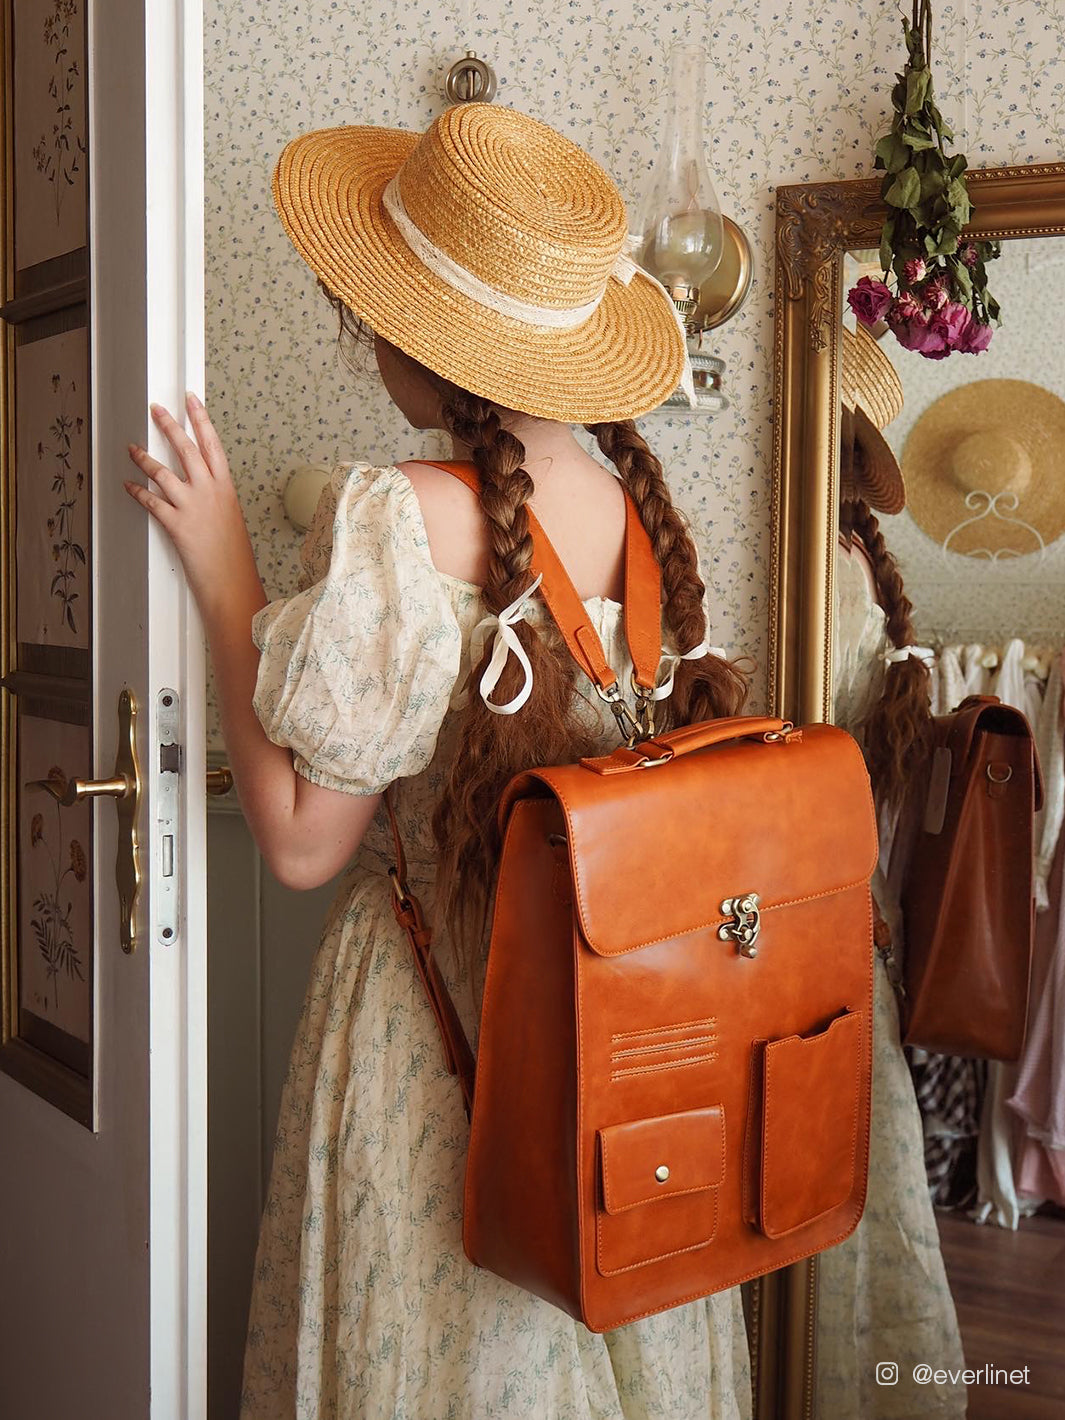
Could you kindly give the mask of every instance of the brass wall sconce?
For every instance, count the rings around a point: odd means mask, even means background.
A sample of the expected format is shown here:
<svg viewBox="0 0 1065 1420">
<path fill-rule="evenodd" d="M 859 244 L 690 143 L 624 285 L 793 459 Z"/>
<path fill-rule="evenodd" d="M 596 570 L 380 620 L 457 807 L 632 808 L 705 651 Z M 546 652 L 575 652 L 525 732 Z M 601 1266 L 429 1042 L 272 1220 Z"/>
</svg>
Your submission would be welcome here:
<svg viewBox="0 0 1065 1420">
<path fill-rule="evenodd" d="M 669 108 L 656 167 L 638 219 L 634 243 L 638 260 L 662 282 L 685 321 L 699 411 L 715 414 L 729 407 L 723 390 L 724 362 L 710 351 L 707 335 L 739 311 L 751 288 L 752 250 L 743 229 L 722 213 L 707 164 L 704 132 L 706 51 L 701 44 L 680 42 L 672 48 Z M 660 409 L 688 408 L 686 397 L 674 393 Z"/>
</svg>

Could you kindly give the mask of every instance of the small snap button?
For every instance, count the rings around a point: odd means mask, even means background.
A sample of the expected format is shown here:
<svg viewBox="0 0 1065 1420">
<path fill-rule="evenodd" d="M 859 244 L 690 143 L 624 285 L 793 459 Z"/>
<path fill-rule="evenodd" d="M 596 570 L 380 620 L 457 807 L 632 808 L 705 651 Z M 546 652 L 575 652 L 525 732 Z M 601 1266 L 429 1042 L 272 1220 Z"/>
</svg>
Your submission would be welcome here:
<svg viewBox="0 0 1065 1420">
<path fill-rule="evenodd" d="M 667 1181 L 670 1175 L 670 1171 L 668 1165 L 662 1164 L 656 1168 L 655 1173 L 656 1180 L 661 1183 Z"/>
</svg>

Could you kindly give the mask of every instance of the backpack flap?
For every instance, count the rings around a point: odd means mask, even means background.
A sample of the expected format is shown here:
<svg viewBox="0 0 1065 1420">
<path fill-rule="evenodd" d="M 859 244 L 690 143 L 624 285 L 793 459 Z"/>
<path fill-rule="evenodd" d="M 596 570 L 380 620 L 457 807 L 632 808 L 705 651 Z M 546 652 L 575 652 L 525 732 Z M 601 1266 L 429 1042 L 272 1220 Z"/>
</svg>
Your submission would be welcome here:
<svg viewBox="0 0 1065 1420">
<path fill-rule="evenodd" d="M 551 793 L 561 806 L 565 820 L 577 915 L 586 944 L 601 956 L 616 955 L 699 930 L 733 938 L 739 947 L 769 925 L 773 911 L 811 898 L 826 897 L 869 880 L 877 859 L 877 834 L 867 771 L 858 746 L 845 730 L 817 723 L 792 738 L 733 740 L 686 752 L 650 767 L 605 774 L 580 764 L 532 771 L 512 781 L 504 808 L 506 813 L 517 798 Z"/>
</svg>

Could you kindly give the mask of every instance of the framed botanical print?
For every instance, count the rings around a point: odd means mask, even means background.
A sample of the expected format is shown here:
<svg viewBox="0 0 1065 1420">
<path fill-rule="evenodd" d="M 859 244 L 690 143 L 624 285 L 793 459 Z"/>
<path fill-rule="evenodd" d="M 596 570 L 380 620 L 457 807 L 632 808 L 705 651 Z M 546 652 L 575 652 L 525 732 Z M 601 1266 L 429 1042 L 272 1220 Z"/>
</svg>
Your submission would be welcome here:
<svg viewBox="0 0 1065 1420">
<path fill-rule="evenodd" d="M 64 804 L 68 782 L 93 763 L 92 686 L 92 542 L 86 128 L 84 0 L 1 0 L 5 92 L 2 201 L 3 268 L 0 298 L 0 526 L 6 568 L 0 608 L 0 678 L 2 845 L 0 861 L 0 1069 L 84 1124 L 91 1127 L 93 1083 L 93 855 L 91 803 Z"/>
<path fill-rule="evenodd" d="M 85 75 L 85 0 L 10 1 L 9 13 L 12 177 L 15 296 L 53 284 L 58 270 L 70 275 L 74 266 L 62 260 L 85 250 L 87 237 L 87 113 Z"/>
</svg>

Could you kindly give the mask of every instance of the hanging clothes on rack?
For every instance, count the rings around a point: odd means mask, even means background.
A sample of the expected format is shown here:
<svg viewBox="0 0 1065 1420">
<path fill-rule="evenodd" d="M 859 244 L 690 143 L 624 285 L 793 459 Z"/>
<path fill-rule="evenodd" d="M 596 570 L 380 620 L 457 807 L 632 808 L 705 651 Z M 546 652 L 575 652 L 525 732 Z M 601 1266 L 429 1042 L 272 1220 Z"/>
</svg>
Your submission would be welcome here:
<svg viewBox="0 0 1065 1420">
<path fill-rule="evenodd" d="M 1061 835 L 1062 807 L 1065 796 L 1065 701 L 1062 678 L 1062 657 L 1056 657 L 1051 667 L 1037 739 L 1047 785 L 1047 802 L 1037 826 L 1037 902 L 1042 888 L 1043 903 L 1037 915 L 1028 1030 L 1014 1089 L 1006 1104 L 1025 1125 L 1015 1164 L 1017 1188 L 1023 1196 L 1049 1198 L 1065 1207 L 1065 838 Z"/>
<path fill-rule="evenodd" d="M 1065 691 L 1062 674 L 1062 655 L 1057 655 L 1051 662 L 1041 711 L 1035 726 L 1037 751 L 1044 776 L 1044 806 L 1036 819 L 1035 893 L 1037 909 L 1044 910 L 1049 906 L 1048 880 L 1065 816 Z"/>
</svg>

